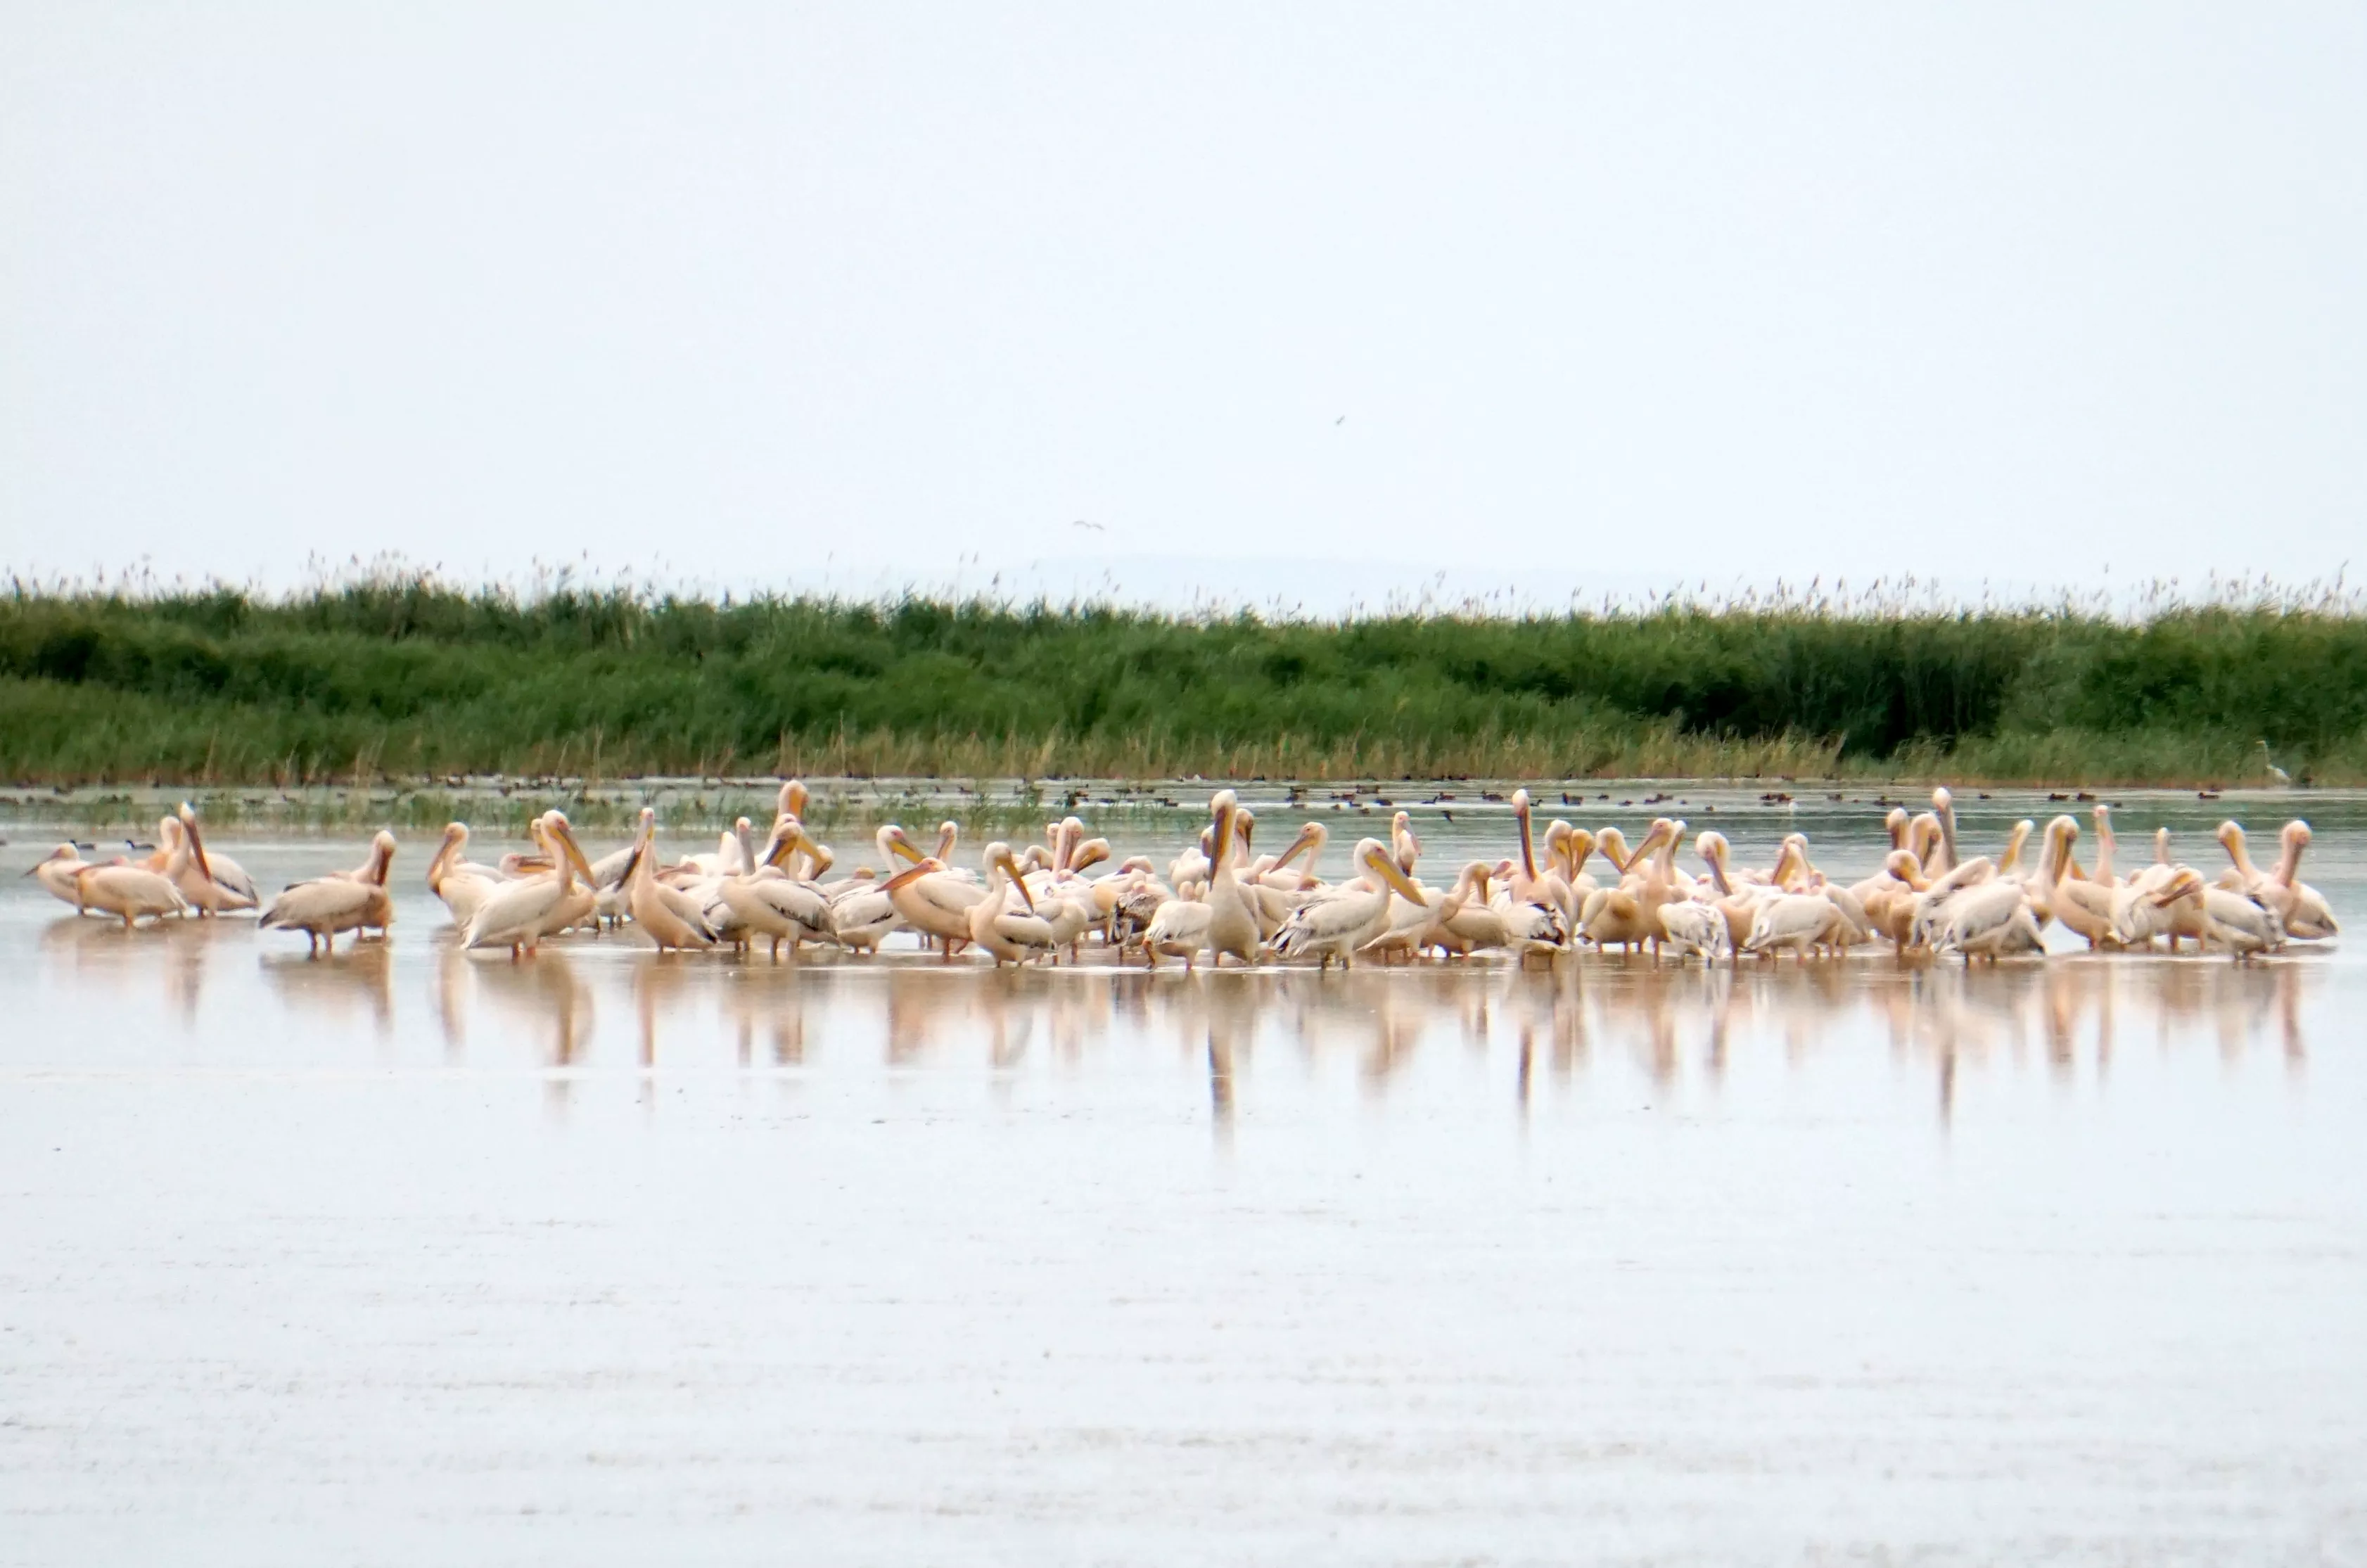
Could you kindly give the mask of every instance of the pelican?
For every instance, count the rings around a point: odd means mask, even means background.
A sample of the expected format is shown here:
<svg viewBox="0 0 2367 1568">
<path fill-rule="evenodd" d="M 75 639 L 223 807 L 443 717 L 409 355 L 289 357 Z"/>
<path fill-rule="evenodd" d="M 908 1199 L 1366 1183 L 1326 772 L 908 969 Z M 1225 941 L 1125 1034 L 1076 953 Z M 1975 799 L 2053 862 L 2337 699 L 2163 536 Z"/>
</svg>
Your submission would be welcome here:
<svg viewBox="0 0 2367 1568">
<path fill-rule="evenodd" d="M 1254 962 L 1259 946 L 1258 930 L 1235 871 L 1237 797 L 1228 789 L 1211 797 L 1212 823 L 1206 838 L 1211 853 L 1205 901 L 1188 902 L 1180 896 L 1161 905 L 1145 932 L 1144 946 L 1154 967 L 1160 953 L 1184 957 L 1189 969 L 1205 950 L 1218 968 L 1228 953 L 1245 963 Z"/>
<path fill-rule="evenodd" d="M 191 852 L 198 868 L 222 890 L 222 897 L 200 907 L 201 912 L 255 909 L 261 900 L 252 879 L 237 862 L 225 856 L 210 855 L 204 847 L 197 812 L 189 802 L 182 801 L 177 808 L 177 817 L 187 836 Z"/>
<path fill-rule="evenodd" d="M 1741 881 L 1729 868 L 1729 844 L 1724 835 L 1715 830 L 1705 830 L 1696 839 L 1695 849 L 1710 871 L 1711 883 L 1716 894 L 1709 905 L 1720 915 L 1727 927 L 1728 947 L 1738 949 L 1750 935 L 1761 906 L 1782 890 L 1771 882 Z M 1779 871 L 1785 863 L 1779 858 Z"/>
<path fill-rule="evenodd" d="M 1525 879 L 1534 894 L 1527 898 L 1517 897 L 1512 890 L 1523 881 L 1523 874 L 1514 862 L 1507 858 L 1497 863 L 1488 903 L 1505 922 L 1508 946 L 1513 949 L 1523 965 L 1531 952 L 1545 952 L 1550 964 L 1553 955 L 1568 944 L 1568 930 L 1562 921 L 1555 889 L 1544 881 L 1532 876 Z"/>
<path fill-rule="evenodd" d="M 627 903 L 636 927 L 661 950 L 712 948 L 716 938 L 697 899 L 657 880 L 653 846 L 656 812 L 651 807 L 641 809 L 635 852 L 626 880 Z"/>
<path fill-rule="evenodd" d="M 1961 953 L 1968 960 L 1982 956 L 1993 960 L 2010 954 L 2043 951 L 2043 939 L 2022 881 L 1999 876 L 1967 889 L 1949 901 L 1931 948 L 1936 954 Z"/>
<path fill-rule="evenodd" d="M 359 879 L 346 873 L 333 873 L 286 887 L 263 913 L 259 926 L 268 929 L 301 930 L 308 937 L 308 956 L 334 950 L 334 937 L 340 933 L 371 927 L 383 930 L 392 922 L 392 904 L 380 867 L 379 875 Z M 373 858 L 391 861 L 394 843 L 391 835 L 382 834 L 373 843 Z"/>
<path fill-rule="evenodd" d="M 1502 949 L 1512 943 L 1512 936 L 1505 915 L 1492 904 L 1489 894 L 1493 869 L 1484 861 L 1471 860 L 1462 867 L 1454 884 L 1444 894 L 1431 900 L 1432 918 L 1418 936 L 1419 945 L 1467 959 L 1472 952 Z"/>
<path fill-rule="evenodd" d="M 160 872 L 171 880 L 195 913 L 203 915 L 250 909 L 255 905 L 250 880 L 234 864 L 206 852 L 192 812 L 187 823 L 176 815 L 159 820 L 159 848 L 146 864 L 146 869 Z M 215 875 L 219 867 L 229 880 Z"/>
<path fill-rule="evenodd" d="M 2282 947 L 2287 934 L 2276 909 L 2242 894 L 2207 886 L 2201 889 L 2204 918 L 2202 946 L 2222 948 L 2239 962 Z M 2199 875 L 2188 871 L 2181 874 L 2200 882 Z"/>
<path fill-rule="evenodd" d="M 1817 892 L 1779 892 L 1761 904 L 1755 914 L 1751 928 L 1739 950 L 1767 956 L 1788 949 L 1804 961 L 1810 948 L 1840 947 L 1849 924 L 1842 908 L 1830 899 Z"/>
<path fill-rule="evenodd" d="M 829 906 L 832 940 L 845 950 L 872 954 L 900 922 L 893 903 L 874 871 L 865 867 L 824 893 Z"/>
<path fill-rule="evenodd" d="M 1039 915 L 1007 842 L 990 842 L 982 853 L 985 895 L 968 909 L 968 940 L 988 953 L 998 969 L 1003 963 L 1023 964 L 1030 956 L 1055 951 L 1059 944 L 1053 926 Z M 1015 898 L 1025 909 L 1013 909 L 1012 901 Z"/>
<path fill-rule="evenodd" d="M 157 920 L 167 915 L 181 915 L 190 913 L 190 905 L 174 884 L 162 874 L 124 863 L 82 864 L 74 872 L 77 906 L 119 918 L 128 932 L 141 917 Z"/>
<path fill-rule="evenodd" d="M 2313 941 L 2339 934 L 2339 927 L 2326 900 L 2315 888 L 2298 880 L 2299 862 L 2313 836 L 2308 823 L 2294 819 L 2281 831 L 2282 853 L 2278 869 L 2271 873 L 2265 887 L 2256 891 L 2282 922 L 2286 937 Z"/>
<path fill-rule="evenodd" d="M 1344 969 L 1350 966 L 1352 953 L 1386 932 L 1389 925 L 1392 892 L 1422 907 L 1422 892 L 1399 867 L 1388 845 L 1369 837 L 1359 842 L 1351 859 L 1361 874 L 1312 895 L 1284 920 L 1273 944 L 1276 954 L 1285 958 L 1318 956 L 1319 969 L 1327 969 L 1335 956 Z"/>
<path fill-rule="evenodd" d="M 1943 786 L 1932 790 L 1931 802 L 1940 831 L 1940 861 L 1935 869 L 1938 876 L 1944 876 L 1958 866 L 1956 826 L 1952 793 Z"/>
<path fill-rule="evenodd" d="M 2313 836 L 2307 823 L 2297 820 L 2288 823 L 2280 835 L 2282 857 L 2274 871 L 2262 872 L 2249 859 L 2244 829 L 2232 821 L 2222 823 L 2216 835 L 2231 858 L 2231 869 L 2219 879 L 2217 887 L 2242 894 L 2273 910 L 2285 926 L 2285 936 L 2301 939 L 2320 939 L 2339 930 L 2324 898 L 2313 888 L 2296 880 L 2301 857 Z"/>
<path fill-rule="evenodd" d="M 788 940 L 793 956 L 800 943 L 832 940 L 835 919 L 829 901 L 811 882 L 790 878 L 782 866 L 811 845 L 798 819 L 785 814 L 777 819 L 764 852 L 748 857 L 755 868 L 746 874 L 723 880 L 717 900 L 730 917 L 731 935 L 743 943 L 751 933 L 769 937 L 772 956 L 777 957 L 782 940 Z M 710 925 L 717 910 L 709 906 Z"/>
<path fill-rule="evenodd" d="M 1671 903 L 1662 905 L 1658 912 L 1663 933 L 1681 962 L 1688 955 L 1698 954 L 1709 962 L 1730 950 L 1731 941 L 1727 921 L 1718 909 L 1704 903 Z"/>
<path fill-rule="evenodd" d="M 1329 834 L 1321 823 L 1311 821 L 1304 824 L 1283 857 L 1274 860 L 1262 875 L 1243 881 L 1242 893 L 1248 901 L 1263 940 L 1271 941 L 1292 915 L 1318 893 L 1322 885 L 1315 871 Z M 1304 872 L 1286 869 L 1291 861 L 1302 854 L 1309 856 L 1308 869 Z"/>
<path fill-rule="evenodd" d="M 553 870 L 502 883 L 481 897 L 462 933 L 463 947 L 471 949 L 507 947 L 513 960 L 536 954 L 540 939 L 593 917 L 596 903 L 590 866 L 562 813 L 553 810 L 534 820 L 528 833 L 552 863 Z"/>
<path fill-rule="evenodd" d="M 447 905 L 456 927 L 466 927 L 484 898 L 503 883 L 499 873 L 493 868 L 463 859 L 470 832 L 465 823 L 448 823 L 438 848 L 425 870 L 427 887 Z"/>
<path fill-rule="evenodd" d="M 921 858 L 881 884 L 901 921 L 923 937 L 943 943 L 942 955 L 947 960 L 972 940 L 968 917 L 971 907 L 987 896 L 984 883 L 953 872 L 943 859 L 933 856 Z M 880 830 L 879 841 L 884 853 L 894 858 L 909 858 L 912 853 L 909 838 L 901 828 L 890 824 Z"/>
<path fill-rule="evenodd" d="M 54 897 L 76 907 L 78 913 L 85 913 L 87 907 L 78 891 L 77 874 L 87 864 L 81 859 L 76 845 L 64 843 L 21 875 L 33 878 Z"/>
<path fill-rule="evenodd" d="M 1604 890 L 1587 901 L 1584 934 L 1599 948 L 1616 942 L 1627 952 L 1646 940 L 1657 940 L 1663 935 L 1657 915 L 1658 907 L 1674 897 L 1673 882 L 1663 862 L 1672 856 L 1677 826 L 1670 818 L 1657 819 L 1627 864 L 1643 868 L 1638 875 L 1624 878 L 1619 887 Z M 1606 828 L 1604 838 L 1616 832 Z"/>
</svg>

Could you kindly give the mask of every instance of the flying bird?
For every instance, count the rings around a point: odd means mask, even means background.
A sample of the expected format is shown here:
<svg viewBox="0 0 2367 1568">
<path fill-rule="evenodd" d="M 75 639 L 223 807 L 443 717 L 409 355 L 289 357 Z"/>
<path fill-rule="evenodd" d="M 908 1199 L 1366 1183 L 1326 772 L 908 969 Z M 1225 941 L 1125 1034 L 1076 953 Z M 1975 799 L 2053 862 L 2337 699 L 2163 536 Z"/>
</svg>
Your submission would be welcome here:
<svg viewBox="0 0 2367 1568">
<path fill-rule="evenodd" d="M 1072 522 L 1072 527 L 1095 531 L 1106 531 L 1104 526 L 1097 523 L 1079 519 Z"/>
<path fill-rule="evenodd" d="M 1346 416 L 1343 415 L 1335 419 L 1335 427 L 1343 425 Z"/>
</svg>

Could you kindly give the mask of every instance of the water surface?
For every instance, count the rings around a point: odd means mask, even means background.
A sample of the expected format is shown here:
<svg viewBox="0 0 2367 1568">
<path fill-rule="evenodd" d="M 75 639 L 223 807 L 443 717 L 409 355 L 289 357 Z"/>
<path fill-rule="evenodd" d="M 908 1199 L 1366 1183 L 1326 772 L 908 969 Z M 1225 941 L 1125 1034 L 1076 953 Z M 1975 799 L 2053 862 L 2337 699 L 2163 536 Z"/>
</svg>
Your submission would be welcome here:
<svg viewBox="0 0 2367 1568">
<path fill-rule="evenodd" d="M 0 930 L 0 1562 L 2356 1562 L 2367 1560 L 2366 967 L 2338 946 L 2267 963 L 2064 957 L 1975 971 L 1866 960 L 1707 971 L 1587 957 L 1526 974 L 1501 964 L 1331 973 L 991 972 L 905 955 L 878 962 L 658 960 L 628 937 L 556 944 L 531 964 L 455 951 L 406 842 L 394 938 L 308 962 L 301 943 L 229 920 L 125 935 L 6 878 Z M 1874 859 L 1869 807 L 1714 798 L 1745 859 L 1803 820 L 1835 870 Z M 2353 801 L 2316 798 L 2311 875 L 2345 917 L 2367 917 L 2367 842 Z M 225 845 L 267 884 L 361 858 L 353 842 L 262 837 Z M 1433 856 L 1504 853 L 1501 817 L 1480 801 L 1424 808 Z M 2133 799 L 2124 855 L 2159 817 L 2199 865 L 2224 802 Z M 1968 835 L 2050 802 L 1968 802 Z M 43 837 L 19 823 L 0 870 L 20 870 Z"/>
</svg>

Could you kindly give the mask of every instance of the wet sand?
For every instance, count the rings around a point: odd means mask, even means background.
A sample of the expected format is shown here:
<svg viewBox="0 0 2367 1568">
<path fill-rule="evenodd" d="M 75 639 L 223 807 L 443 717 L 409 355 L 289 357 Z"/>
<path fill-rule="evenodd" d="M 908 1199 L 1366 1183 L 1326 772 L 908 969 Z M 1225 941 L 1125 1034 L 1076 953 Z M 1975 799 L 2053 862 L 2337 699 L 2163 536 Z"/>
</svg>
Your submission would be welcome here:
<svg viewBox="0 0 2367 1568">
<path fill-rule="evenodd" d="M 628 937 L 578 942 L 526 965 L 454 952 L 409 844 L 395 938 L 319 961 L 241 921 L 124 937 L 7 877 L 0 918 L 0 1562 L 2367 1562 L 2367 966 L 2334 948 L 2270 963 L 2067 958 L 1984 971 L 1851 963 L 1678 971 L 1613 960 L 1354 973 L 990 972 L 910 957 L 874 963 L 657 960 Z M 268 883 L 357 858 L 349 843 L 227 844 Z M 2346 917 L 2361 911 L 2361 846 L 2321 828 L 2315 877 Z M 28 864 L 39 837 L 15 829 L 0 871 Z"/>
</svg>

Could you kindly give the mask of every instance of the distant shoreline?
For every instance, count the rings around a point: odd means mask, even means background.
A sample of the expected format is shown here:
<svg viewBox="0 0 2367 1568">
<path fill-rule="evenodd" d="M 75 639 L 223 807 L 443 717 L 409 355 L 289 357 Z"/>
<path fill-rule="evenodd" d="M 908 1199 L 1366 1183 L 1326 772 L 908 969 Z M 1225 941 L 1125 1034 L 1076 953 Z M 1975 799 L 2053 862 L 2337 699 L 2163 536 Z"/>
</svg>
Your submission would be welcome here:
<svg viewBox="0 0 2367 1568">
<path fill-rule="evenodd" d="M 1500 618 L 1413 615 L 1321 623 L 967 601 L 698 600 L 562 590 L 531 599 L 416 579 L 368 581 L 277 599 L 218 587 L 147 595 L 23 589 L 0 597 L 0 788 L 109 787 L 173 779 L 196 791 L 348 786 L 413 797 L 484 777 L 553 781 L 789 777 L 1035 780 L 1048 798 L 1062 778 L 1378 780 L 1710 778 L 1884 785 L 2221 788 L 2367 784 L 2367 615 L 2327 606 L 2178 606 L 2138 622 L 2067 610 L 1859 613 L 1863 607 L 1681 606 L 1647 611 Z"/>
</svg>

